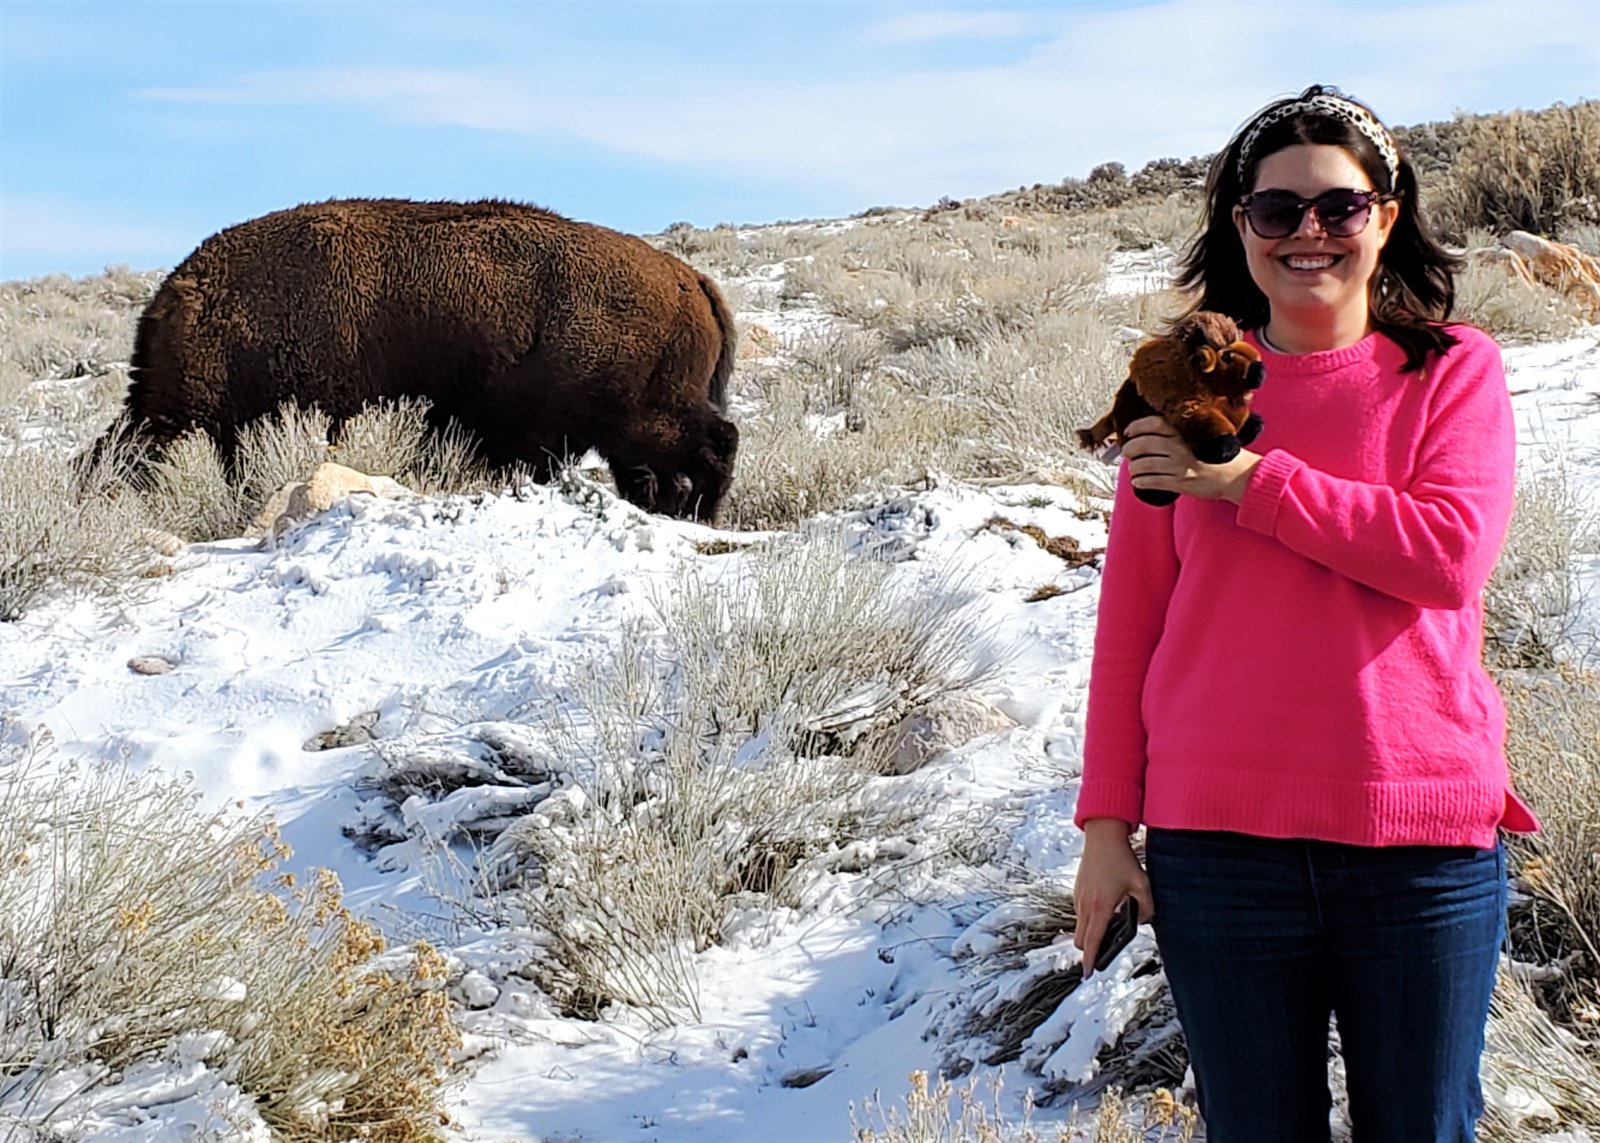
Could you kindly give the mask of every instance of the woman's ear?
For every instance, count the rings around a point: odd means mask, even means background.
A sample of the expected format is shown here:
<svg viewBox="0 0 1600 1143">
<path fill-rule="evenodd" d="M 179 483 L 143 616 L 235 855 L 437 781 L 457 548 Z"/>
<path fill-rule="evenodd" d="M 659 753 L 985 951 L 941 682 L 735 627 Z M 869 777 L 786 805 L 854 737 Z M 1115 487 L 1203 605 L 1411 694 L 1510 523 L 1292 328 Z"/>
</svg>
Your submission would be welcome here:
<svg viewBox="0 0 1600 1143">
<path fill-rule="evenodd" d="M 1246 222 L 1243 208 L 1236 204 L 1232 209 L 1232 219 L 1237 229 L 1242 243 L 1247 238 L 1246 231 Z"/>
<path fill-rule="evenodd" d="M 1399 215 L 1401 207 L 1398 199 L 1389 199 L 1378 204 L 1379 241 L 1380 248 L 1387 242 Z"/>
</svg>

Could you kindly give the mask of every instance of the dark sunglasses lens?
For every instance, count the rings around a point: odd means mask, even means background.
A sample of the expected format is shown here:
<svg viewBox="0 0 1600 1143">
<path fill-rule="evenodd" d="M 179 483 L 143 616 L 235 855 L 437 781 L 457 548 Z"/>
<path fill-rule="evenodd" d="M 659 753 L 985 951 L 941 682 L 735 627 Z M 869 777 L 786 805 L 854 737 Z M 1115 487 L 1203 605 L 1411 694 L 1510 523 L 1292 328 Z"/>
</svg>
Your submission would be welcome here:
<svg viewBox="0 0 1600 1143">
<path fill-rule="evenodd" d="M 1360 193 L 1349 190 L 1333 190 L 1318 196 L 1314 203 L 1318 219 L 1330 234 L 1339 237 L 1351 237 L 1364 227 L 1370 207 L 1370 200 Z"/>
<path fill-rule="evenodd" d="M 1252 198 L 1245 210 L 1251 226 L 1259 236 L 1266 238 L 1279 238 L 1288 236 L 1298 228 L 1305 209 L 1303 201 L 1294 195 L 1269 193 Z"/>
</svg>

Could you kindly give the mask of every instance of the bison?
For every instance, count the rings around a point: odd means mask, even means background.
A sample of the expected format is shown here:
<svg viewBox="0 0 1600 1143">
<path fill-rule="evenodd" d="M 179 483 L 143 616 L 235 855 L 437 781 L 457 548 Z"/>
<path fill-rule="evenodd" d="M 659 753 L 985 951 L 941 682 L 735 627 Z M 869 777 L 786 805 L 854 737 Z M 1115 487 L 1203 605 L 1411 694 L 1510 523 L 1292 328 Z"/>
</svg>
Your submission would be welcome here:
<svg viewBox="0 0 1600 1143">
<path fill-rule="evenodd" d="M 425 398 L 436 426 L 453 419 L 476 436 L 484 460 L 499 467 L 522 461 L 547 480 L 564 459 L 593 448 L 608 462 L 621 495 L 649 511 L 712 520 L 732 480 L 739 431 L 724 415 L 736 346 L 733 316 L 712 280 L 640 239 L 528 205 L 496 200 L 461 203 L 355 199 L 305 204 L 229 227 L 205 240 L 164 281 L 138 321 L 123 433 L 144 444 L 162 445 L 197 427 L 209 433 L 230 466 L 241 427 L 289 402 L 318 407 L 337 422 L 382 399 Z"/>
</svg>

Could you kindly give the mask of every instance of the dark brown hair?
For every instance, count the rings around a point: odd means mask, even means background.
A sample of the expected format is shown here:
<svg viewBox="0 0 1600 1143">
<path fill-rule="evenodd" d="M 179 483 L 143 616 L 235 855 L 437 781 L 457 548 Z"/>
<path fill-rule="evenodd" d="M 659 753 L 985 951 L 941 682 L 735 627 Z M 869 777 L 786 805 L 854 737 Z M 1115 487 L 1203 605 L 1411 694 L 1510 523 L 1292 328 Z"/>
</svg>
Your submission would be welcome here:
<svg viewBox="0 0 1600 1143">
<path fill-rule="evenodd" d="M 1218 310 L 1234 318 L 1242 327 L 1260 330 L 1270 318 L 1269 302 L 1251 276 L 1232 211 L 1242 195 L 1252 188 L 1263 157 L 1301 143 L 1337 145 L 1351 155 L 1371 180 L 1373 188 L 1398 201 L 1400 210 L 1368 286 L 1372 326 L 1405 349 L 1407 370 L 1420 369 L 1430 353 L 1446 351 L 1457 340 L 1445 327 L 1455 300 L 1454 274 L 1463 261 L 1443 248 L 1434 237 L 1420 209 L 1415 169 L 1403 154 L 1394 179 L 1378 147 L 1350 121 L 1309 108 L 1270 122 L 1253 140 L 1241 168 L 1240 153 L 1253 125 L 1278 109 L 1319 94 L 1332 95 L 1362 108 L 1366 107 L 1330 86 L 1314 85 L 1295 97 L 1274 102 L 1251 118 L 1212 161 L 1206 184 L 1206 207 L 1203 228 L 1190 244 L 1179 263 L 1178 286 L 1200 291 L 1192 310 Z"/>
</svg>

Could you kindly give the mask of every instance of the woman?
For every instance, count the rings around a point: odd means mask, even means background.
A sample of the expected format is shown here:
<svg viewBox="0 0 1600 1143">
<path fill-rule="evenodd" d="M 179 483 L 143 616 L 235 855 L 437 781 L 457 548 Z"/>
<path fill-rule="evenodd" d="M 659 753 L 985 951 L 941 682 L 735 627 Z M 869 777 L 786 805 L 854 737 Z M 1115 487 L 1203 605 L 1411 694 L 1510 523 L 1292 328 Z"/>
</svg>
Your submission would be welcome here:
<svg viewBox="0 0 1600 1143">
<path fill-rule="evenodd" d="M 1482 1106 L 1477 1071 L 1505 916 L 1505 866 L 1497 830 L 1532 831 L 1538 824 L 1509 789 L 1502 702 L 1481 664 L 1481 591 L 1494 566 L 1512 508 L 1514 429 L 1498 346 L 1477 328 L 1449 323 L 1455 260 L 1432 239 L 1419 211 L 1415 172 L 1365 106 L 1321 86 L 1267 106 L 1238 132 L 1209 172 L 1205 226 L 1181 263 L 1180 283 L 1197 291 L 1197 307 L 1233 315 L 1263 354 L 1267 378 L 1254 403 L 1266 426 L 1255 448 L 1222 465 L 1201 464 L 1159 417 L 1130 425 L 1113 513 L 1094 653 L 1078 823 L 1087 836 L 1076 884 L 1078 945 L 1091 964 L 1112 911 L 1130 895 L 1154 926 L 1191 1057 L 1209 1143 L 1298 1143 L 1329 1139 L 1328 1023 L 1338 1022 L 1356 1143 L 1470 1142 Z M 1132 496 L 1135 487 L 1182 493 L 1173 508 L 1150 508 Z M 1129 842 L 1139 824 L 1146 825 L 1147 878 Z"/>
</svg>

